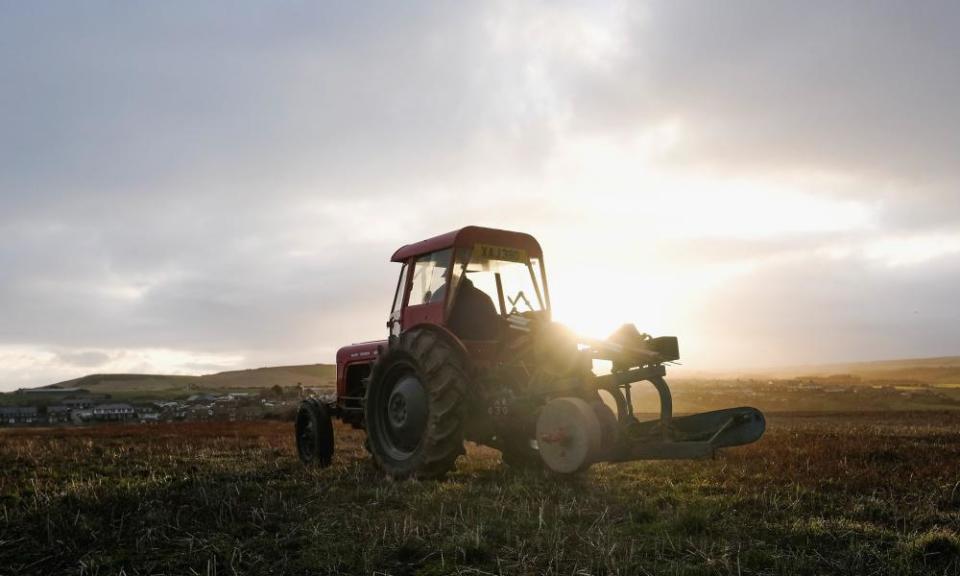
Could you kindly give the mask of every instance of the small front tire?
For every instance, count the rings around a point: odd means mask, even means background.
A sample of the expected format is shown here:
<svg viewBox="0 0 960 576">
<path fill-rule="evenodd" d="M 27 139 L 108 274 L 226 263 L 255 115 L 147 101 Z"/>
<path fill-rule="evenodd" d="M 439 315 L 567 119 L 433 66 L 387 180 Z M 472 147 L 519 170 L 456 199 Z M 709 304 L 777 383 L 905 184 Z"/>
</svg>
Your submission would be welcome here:
<svg viewBox="0 0 960 576">
<path fill-rule="evenodd" d="M 306 465 L 312 465 L 317 464 L 322 467 L 328 467 L 332 462 L 332 457 L 334 450 L 334 441 L 332 421 L 329 410 L 326 405 L 314 398 L 303 400 L 298 411 L 295 424 L 296 442 L 299 459 Z"/>
</svg>

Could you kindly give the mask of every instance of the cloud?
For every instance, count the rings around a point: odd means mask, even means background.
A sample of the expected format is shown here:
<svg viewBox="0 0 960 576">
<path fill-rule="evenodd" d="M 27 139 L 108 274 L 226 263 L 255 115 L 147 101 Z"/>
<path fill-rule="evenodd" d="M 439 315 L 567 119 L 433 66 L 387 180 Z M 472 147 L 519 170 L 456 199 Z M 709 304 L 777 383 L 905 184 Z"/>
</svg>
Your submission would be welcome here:
<svg viewBox="0 0 960 576">
<path fill-rule="evenodd" d="M 899 275 L 955 288 L 957 278 L 943 265 L 951 260 L 960 211 L 956 150 L 960 149 L 960 79 L 946 55 L 958 52 L 954 4 L 848 6 L 779 3 L 698 7 L 669 3 L 498 3 L 329 5 L 171 2 L 160 5 L 67 4 L 36 2 L 0 6 L 0 343 L 21 359 L 0 370 L 0 382 L 35 383 L 86 368 L 196 371 L 202 367 L 329 361 L 341 343 L 380 336 L 397 270 L 387 257 L 399 245 L 471 223 L 529 230 L 545 245 L 558 306 L 600 328 L 623 320 L 686 333 L 695 342 L 717 333 L 751 304 L 724 291 L 751 293 L 753 281 L 790 293 L 799 319 L 823 310 L 825 294 L 791 289 L 799 265 L 819 272 L 837 294 L 852 294 L 865 277 L 900 286 Z M 815 351 L 769 309 L 761 333 L 789 359 L 815 360 Z M 872 350 L 891 350 L 892 335 L 860 340 L 841 313 L 831 329 L 853 342 L 844 353 L 868 358 Z M 616 305 L 593 313 L 595 285 L 583 286 L 583 269 L 618 284 Z M 893 287 L 862 294 L 876 314 L 909 294 Z M 705 345 L 701 362 L 750 361 L 749 350 L 708 353 Z M 686 313 L 722 300 L 731 317 Z M 937 349 L 944 340 L 919 331 L 915 350 Z M 923 317 L 935 335 L 941 321 Z"/>
<path fill-rule="evenodd" d="M 589 71 L 589 77 L 572 86 L 574 115 L 581 131 L 629 134 L 637 127 L 665 117 L 689 128 L 687 147 L 661 160 L 696 165 L 721 173 L 750 174 L 811 172 L 855 177 L 869 182 L 859 195 L 886 201 L 884 219 L 891 225 L 955 224 L 960 205 L 956 191 L 960 180 L 954 151 L 960 148 L 960 111 L 950 103 L 960 98 L 960 78 L 945 55 L 960 51 L 960 39 L 952 32 L 960 10 L 953 2 L 926 3 L 922 9 L 889 1 L 860 6 L 823 2 L 803 3 L 775 2 L 762 5 L 740 2 L 709 6 L 657 2 L 629 5 L 624 45 L 614 66 Z"/>
<path fill-rule="evenodd" d="M 749 366 L 764 367 L 863 360 L 955 355 L 960 337 L 960 312 L 952 303 L 960 278 L 960 258 L 954 256 L 938 259 L 936 266 L 922 267 L 889 266 L 853 258 L 825 259 L 812 256 L 792 258 L 754 269 L 712 293 L 694 313 L 701 325 L 711 329 L 698 331 L 693 346 L 695 356 L 715 358 L 715 365 L 731 368 Z"/>
<path fill-rule="evenodd" d="M 94 351 L 80 351 L 76 352 L 61 352 L 56 355 L 56 359 L 60 364 L 84 368 L 95 368 L 103 365 L 110 360 L 110 356 L 104 352 Z"/>
<path fill-rule="evenodd" d="M 176 349 L 137 347 L 128 347 L 124 349 L 86 350 L 53 349 L 43 346 L 24 346 L 0 345 L 0 365 L 3 369 L 0 385 L 7 390 L 44 383 L 48 384 L 70 380 L 91 373 L 130 373 L 195 374 L 241 368 L 246 359 L 240 355 L 222 354 Z"/>
</svg>

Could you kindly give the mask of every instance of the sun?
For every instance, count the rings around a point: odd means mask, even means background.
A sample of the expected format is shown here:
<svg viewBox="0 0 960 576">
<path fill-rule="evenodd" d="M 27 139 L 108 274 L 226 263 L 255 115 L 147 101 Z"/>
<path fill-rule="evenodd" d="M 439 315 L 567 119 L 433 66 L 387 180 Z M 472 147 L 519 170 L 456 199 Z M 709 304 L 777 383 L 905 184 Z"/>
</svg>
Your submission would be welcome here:
<svg viewBox="0 0 960 576">
<path fill-rule="evenodd" d="M 569 327 L 580 335 L 603 340 L 623 324 L 634 323 L 641 332 L 657 331 L 663 324 L 663 311 L 671 306 L 673 298 L 659 290 L 657 285 L 649 282 L 645 283 L 637 275 L 619 270 L 599 268 L 589 269 L 581 266 L 576 270 L 561 267 L 550 274 L 551 301 L 554 320 Z"/>
</svg>

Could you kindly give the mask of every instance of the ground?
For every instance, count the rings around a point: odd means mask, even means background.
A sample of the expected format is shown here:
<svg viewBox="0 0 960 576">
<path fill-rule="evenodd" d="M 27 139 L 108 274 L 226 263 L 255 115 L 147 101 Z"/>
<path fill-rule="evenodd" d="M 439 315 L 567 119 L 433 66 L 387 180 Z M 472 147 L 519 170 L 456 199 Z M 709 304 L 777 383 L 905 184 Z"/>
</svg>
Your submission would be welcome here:
<svg viewBox="0 0 960 576">
<path fill-rule="evenodd" d="M 362 447 L 362 433 L 338 426 L 338 449 L 334 467 L 307 470 L 296 460 L 290 422 L 194 423 L 63 429 L 0 429 L 0 574 L 487 574 L 960 574 L 960 411 L 819 415 L 771 414 L 766 436 L 755 445 L 727 450 L 716 460 L 599 465 L 574 478 L 504 469 L 496 451 L 472 445 L 445 482 L 387 481 L 374 470 Z"/>
</svg>

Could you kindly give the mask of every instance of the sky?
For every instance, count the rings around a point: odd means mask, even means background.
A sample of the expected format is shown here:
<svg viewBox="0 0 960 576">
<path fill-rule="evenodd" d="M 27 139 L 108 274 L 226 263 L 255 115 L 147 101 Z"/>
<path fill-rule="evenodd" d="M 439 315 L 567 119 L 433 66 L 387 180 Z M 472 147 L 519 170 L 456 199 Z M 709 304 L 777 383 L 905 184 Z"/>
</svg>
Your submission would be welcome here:
<svg viewBox="0 0 960 576">
<path fill-rule="evenodd" d="M 527 231 L 544 247 L 555 318 L 588 335 L 602 337 L 627 321 L 652 334 L 678 335 L 685 370 L 712 370 L 960 354 L 960 34 L 960 4 L 953 2 L 369 2 L 40 2 L 0 2 L 0 390 L 46 384 L 95 372 L 201 373 L 258 366 L 331 362 L 339 345 L 382 337 L 398 269 L 388 258 L 398 246 L 471 224 Z"/>
</svg>

